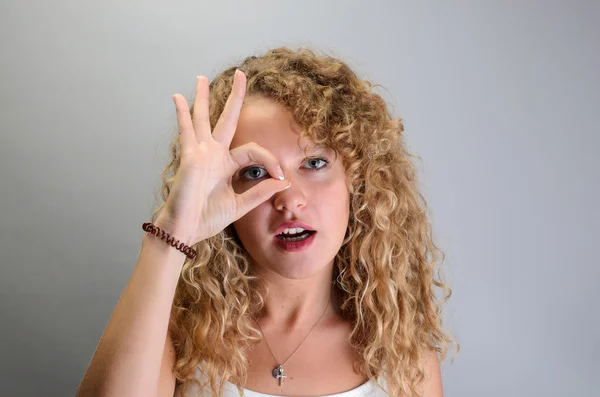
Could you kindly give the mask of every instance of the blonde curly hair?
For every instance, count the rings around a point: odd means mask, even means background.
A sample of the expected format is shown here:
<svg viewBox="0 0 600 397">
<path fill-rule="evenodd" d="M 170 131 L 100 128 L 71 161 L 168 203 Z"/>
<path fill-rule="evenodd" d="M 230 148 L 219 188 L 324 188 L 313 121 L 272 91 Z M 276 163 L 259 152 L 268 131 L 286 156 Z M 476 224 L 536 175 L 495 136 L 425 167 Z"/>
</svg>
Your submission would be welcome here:
<svg viewBox="0 0 600 397">
<path fill-rule="evenodd" d="M 360 358 L 354 369 L 375 382 L 381 374 L 385 378 L 390 395 L 408 394 L 417 397 L 424 378 L 424 355 L 429 350 L 436 350 L 442 362 L 446 357 L 449 343 L 455 343 L 458 351 L 461 346 L 442 328 L 441 307 L 451 296 L 452 290 L 441 281 L 440 270 L 434 275 L 435 263 L 445 255 L 433 242 L 426 201 L 419 191 L 415 169 L 403 141 L 403 125 L 401 119 L 393 119 L 382 97 L 373 92 L 374 85 L 361 79 L 341 60 L 306 49 L 276 48 L 258 56 L 251 56 L 220 73 L 210 84 L 210 124 L 214 128 L 230 93 L 235 70 L 239 69 L 247 75 L 246 97 L 264 97 L 277 102 L 289 110 L 302 130 L 301 137 L 334 150 L 343 159 L 350 195 L 350 217 L 344 241 L 335 259 L 333 277 L 344 317 L 353 326 L 349 342 Z M 247 349 L 262 339 L 253 317 L 263 307 L 266 288 L 249 264 L 248 255 L 230 224 L 221 233 L 194 245 L 199 255 L 193 260 L 186 260 L 181 272 L 172 307 L 169 330 L 177 355 L 174 371 L 178 383 L 197 382 L 202 387 L 209 385 L 214 394 L 221 395 L 223 383 L 229 381 L 237 384 L 241 395 L 247 378 Z M 161 204 L 153 213 L 154 221 L 164 206 L 180 162 L 178 136 L 172 140 L 170 162 L 162 173 Z M 200 364 L 206 380 L 202 384 L 195 374 Z M 444 291 L 443 299 L 435 300 L 434 285 Z"/>
</svg>

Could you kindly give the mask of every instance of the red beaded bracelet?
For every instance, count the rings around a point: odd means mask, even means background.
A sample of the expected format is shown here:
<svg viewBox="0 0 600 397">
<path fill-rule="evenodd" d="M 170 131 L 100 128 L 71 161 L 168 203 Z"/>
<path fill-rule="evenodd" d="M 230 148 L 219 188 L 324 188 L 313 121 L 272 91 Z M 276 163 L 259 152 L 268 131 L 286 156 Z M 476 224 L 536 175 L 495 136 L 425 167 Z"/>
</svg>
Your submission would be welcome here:
<svg viewBox="0 0 600 397">
<path fill-rule="evenodd" d="M 197 255 L 197 251 L 183 243 L 170 236 L 170 234 L 149 222 L 143 223 L 142 228 L 145 231 L 154 234 L 162 240 L 166 239 L 166 243 L 176 248 L 180 251 L 186 254 L 187 257 L 191 259 L 195 259 Z"/>
</svg>

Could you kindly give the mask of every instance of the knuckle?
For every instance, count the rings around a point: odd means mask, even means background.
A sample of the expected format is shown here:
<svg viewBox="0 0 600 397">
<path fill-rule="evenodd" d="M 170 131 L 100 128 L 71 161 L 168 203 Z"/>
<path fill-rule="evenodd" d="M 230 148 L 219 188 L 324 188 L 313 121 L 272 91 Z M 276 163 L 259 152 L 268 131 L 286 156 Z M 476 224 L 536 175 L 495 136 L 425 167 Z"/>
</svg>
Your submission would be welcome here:
<svg viewBox="0 0 600 397">
<path fill-rule="evenodd" d="M 248 143 L 249 148 L 252 149 L 259 151 L 262 149 L 262 146 L 255 142 L 252 142 Z"/>
</svg>

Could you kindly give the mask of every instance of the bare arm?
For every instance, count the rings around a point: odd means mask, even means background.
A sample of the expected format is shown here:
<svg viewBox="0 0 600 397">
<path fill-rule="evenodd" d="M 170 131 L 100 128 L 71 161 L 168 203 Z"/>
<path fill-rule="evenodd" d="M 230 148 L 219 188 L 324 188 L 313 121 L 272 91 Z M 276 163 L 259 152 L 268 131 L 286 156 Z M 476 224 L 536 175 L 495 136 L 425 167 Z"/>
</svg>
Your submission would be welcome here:
<svg viewBox="0 0 600 397">
<path fill-rule="evenodd" d="M 170 397 L 174 396 L 174 392 L 176 385 L 176 379 L 173 370 L 176 359 L 176 355 L 171 338 L 168 334 L 165 343 L 163 356 L 158 383 L 158 397 Z"/>
<path fill-rule="evenodd" d="M 430 351 L 425 358 L 425 381 L 423 389 L 423 397 L 443 397 L 443 393 L 442 380 L 439 360 L 436 351 Z"/>
<path fill-rule="evenodd" d="M 423 352 L 424 374 L 425 377 L 424 382 L 418 390 L 422 397 L 443 397 L 443 390 L 440 364 L 436 350 L 428 350 Z M 413 397 L 412 393 L 408 392 L 405 397 Z"/>
<path fill-rule="evenodd" d="M 213 134 L 210 129 L 209 116 L 209 85 L 207 77 L 198 77 L 193 121 L 186 99 L 178 94 L 173 96 L 177 113 L 181 151 L 180 164 L 164 207 L 155 224 L 173 237 L 190 246 L 213 236 L 279 191 L 291 186 L 288 181 L 277 179 L 266 179 L 241 194 L 236 194 L 230 182 L 233 175 L 238 169 L 258 162 L 266 167 L 271 175 L 278 175 L 280 164 L 273 154 L 256 144 L 250 143 L 229 150 L 234 135 L 246 88 L 246 78 L 242 71 L 235 72 L 232 90 Z M 172 304 L 185 255 L 153 235 L 146 234 L 143 238 L 139 259 L 110 319 L 80 386 L 77 396 L 84 397 L 125 396 L 130 397 L 151 396 L 173 395 L 175 382 L 172 372 L 175 356 L 167 332 Z"/>
<path fill-rule="evenodd" d="M 139 258 L 129 282 L 125 288 L 102 336 L 78 391 L 77 396 L 85 397 L 102 396 L 157 396 L 157 382 L 159 378 L 163 390 L 168 383 L 172 397 L 175 383 L 173 375 L 169 376 L 174 360 L 174 354 L 170 340 L 167 335 L 170 312 L 180 271 L 185 259 L 185 255 L 154 236 L 146 234 L 143 238 L 142 247 Z M 172 366 L 161 370 L 161 360 L 164 367 Z"/>
</svg>

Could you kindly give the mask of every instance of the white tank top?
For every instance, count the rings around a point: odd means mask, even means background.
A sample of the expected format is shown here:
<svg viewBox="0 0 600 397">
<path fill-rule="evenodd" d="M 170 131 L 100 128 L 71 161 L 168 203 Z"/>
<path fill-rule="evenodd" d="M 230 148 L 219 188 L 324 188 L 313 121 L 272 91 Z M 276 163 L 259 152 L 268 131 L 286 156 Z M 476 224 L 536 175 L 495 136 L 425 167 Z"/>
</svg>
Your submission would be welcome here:
<svg viewBox="0 0 600 397">
<path fill-rule="evenodd" d="M 328 397 L 387 397 L 388 394 L 379 388 L 375 382 L 368 380 L 367 382 L 351 390 L 339 393 L 326 395 Z M 191 383 L 185 391 L 185 394 L 181 394 L 181 388 L 179 385 L 175 390 L 174 397 L 208 397 L 212 396 L 211 392 L 209 387 L 201 393 L 197 383 Z M 220 397 L 240 397 L 237 386 L 229 382 L 225 382 L 223 389 L 223 393 Z M 243 388 L 245 397 L 282 397 L 284 396 L 277 395 L 265 394 Z M 387 391 L 387 383 L 381 378 L 379 382 L 383 389 Z M 200 378 L 201 375 L 199 369 L 196 369 L 196 376 L 199 379 L 206 379 L 204 378 Z M 326 397 L 324 396 L 314 396 L 317 397 Z"/>
</svg>

